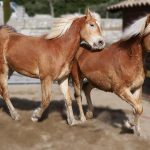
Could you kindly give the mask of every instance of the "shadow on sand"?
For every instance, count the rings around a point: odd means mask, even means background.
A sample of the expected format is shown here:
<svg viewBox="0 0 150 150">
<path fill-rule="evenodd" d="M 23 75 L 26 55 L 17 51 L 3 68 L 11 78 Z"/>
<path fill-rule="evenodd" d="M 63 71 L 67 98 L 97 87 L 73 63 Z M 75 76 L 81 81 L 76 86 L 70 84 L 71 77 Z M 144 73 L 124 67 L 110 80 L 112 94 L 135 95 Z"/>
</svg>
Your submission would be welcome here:
<svg viewBox="0 0 150 150">
<path fill-rule="evenodd" d="M 133 130 L 129 129 L 125 127 L 125 121 L 129 120 L 128 119 L 128 118 L 123 110 L 119 109 L 112 109 L 108 107 L 94 107 L 94 118 L 95 118 L 99 121 L 101 121 L 114 127 L 115 128 L 121 128 L 121 130 L 120 134 L 129 133 L 133 133 Z M 23 110 L 32 111 L 38 107 L 40 106 L 40 101 L 35 101 L 27 99 L 22 99 L 14 97 L 15 98 L 11 98 L 13 105 L 16 109 Z M 57 101 L 53 100 L 50 104 L 49 106 L 44 113 L 40 121 L 42 121 L 48 118 L 49 114 L 50 114 L 53 112 L 59 112 L 61 115 L 62 119 L 65 119 L 66 121 L 65 105 L 64 100 Z M 75 116 L 79 116 L 79 112 L 78 107 L 75 100 L 74 102 L 73 100 L 73 108 L 74 114 Z M 7 107 L 3 101 L 4 100 L 0 99 L 0 108 L 4 108 L 3 109 L 5 113 L 9 114 L 8 108 Z M 87 110 L 87 105 L 83 105 L 84 112 L 88 111 Z"/>
</svg>

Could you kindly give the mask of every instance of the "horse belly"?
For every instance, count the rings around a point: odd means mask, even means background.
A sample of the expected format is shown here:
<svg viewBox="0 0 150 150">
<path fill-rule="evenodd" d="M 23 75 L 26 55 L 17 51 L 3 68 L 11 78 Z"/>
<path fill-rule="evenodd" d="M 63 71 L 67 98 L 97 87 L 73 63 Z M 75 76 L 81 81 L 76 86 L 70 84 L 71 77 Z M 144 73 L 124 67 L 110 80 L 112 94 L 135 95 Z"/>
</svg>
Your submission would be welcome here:
<svg viewBox="0 0 150 150">
<path fill-rule="evenodd" d="M 39 69 L 38 68 L 31 71 L 23 69 L 16 69 L 15 71 L 23 75 L 33 78 L 39 78 Z"/>
<path fill-rule="evenodd" d="M 95 74 L 91 75 L 88 77 L 87 77 L 90 82 L 95 86 L 97 86 L 95 87 L 101 90 L 107 91 L 111 91 L 112 86 L 111 85 L 112 81 L 111 80 L 108 76 L 102 75 L 102 74 L 98 72 Z"/>
<path fill-rule="evenodd" d="M 39 76 L 39 71 L 38 67 L 33 59 L 29 59 L 31 60 L 29 62 L 28 59 L 24 58 L 12 57 L 7 57 L 7 62 L 9 66 L 10 68 L 11 66 L 11 69 L 23 75 L 35 78 L 38 78 Z"/>
</svg>

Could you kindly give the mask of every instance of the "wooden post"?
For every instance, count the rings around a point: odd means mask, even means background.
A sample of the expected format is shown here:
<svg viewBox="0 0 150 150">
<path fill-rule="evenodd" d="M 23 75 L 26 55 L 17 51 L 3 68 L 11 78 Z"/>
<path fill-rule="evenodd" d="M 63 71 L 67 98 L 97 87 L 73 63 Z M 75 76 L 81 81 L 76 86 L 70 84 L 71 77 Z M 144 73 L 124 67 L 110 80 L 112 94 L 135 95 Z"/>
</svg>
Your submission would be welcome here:
<svg viewBox="0 0 150 150">
<path fill-rule="evenodd" d="M 11 15 L 10 1 L 11 0 L 3 0 L 3 11 L 4 19 L 4 23 L 5 25 L 8 21 Z"/>
</svg>

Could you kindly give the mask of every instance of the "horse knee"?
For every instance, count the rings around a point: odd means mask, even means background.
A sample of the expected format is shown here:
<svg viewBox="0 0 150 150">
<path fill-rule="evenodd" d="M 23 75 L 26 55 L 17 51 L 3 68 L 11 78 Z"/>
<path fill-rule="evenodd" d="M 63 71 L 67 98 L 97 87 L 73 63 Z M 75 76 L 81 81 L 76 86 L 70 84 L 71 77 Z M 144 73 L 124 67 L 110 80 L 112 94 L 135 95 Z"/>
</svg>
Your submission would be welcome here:
<svg viewBox="0 0 150 150">
<path fill-rule="evenodd" d="M 67 107 L 72 106 L 72 100 L 66 100 L 66 105 L 69 106 Z"/>
<path fill-rule="evenodd" d="M 9 99 L 9 95 L 7 90 L 5 89 L 1 89 L 0 92 L 1 97 L 2 96 L 5 101 Z"/>
<path fill-rule="evenodd" d="M 76 94 L 74 95 L 76 100 L 77 100 L 77 103 L 80 102 L 81 98 L 82 100 L 82 96 L 80 94 Z"/>
<path fill-rule="evenodd" d="M 76 99 L 81 96 L 80 94 L 76 92 L 75 94 L 74 92 L 74 95 L 75 99 Z"/>
</svg>

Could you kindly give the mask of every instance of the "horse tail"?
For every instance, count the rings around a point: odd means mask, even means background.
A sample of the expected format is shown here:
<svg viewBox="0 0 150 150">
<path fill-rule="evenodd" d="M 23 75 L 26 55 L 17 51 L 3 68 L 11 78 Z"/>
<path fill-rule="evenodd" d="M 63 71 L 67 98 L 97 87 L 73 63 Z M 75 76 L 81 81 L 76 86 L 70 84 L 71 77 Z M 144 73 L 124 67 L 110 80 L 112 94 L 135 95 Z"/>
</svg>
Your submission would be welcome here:
<svg viewBox="0 0 150 150">
<path fill-rule="evenodd" d="M 2 26 L 0 26 L 0 65 L 3 64 L 7 63 L 6 60 L 5 56 L 7 55 L 5 55 L 8 47 L 9 38 L 9 34 L 12 33 L 16 33 L 16 30 L 10 26 L 4 25 Z"/>
<path fill-rule="evenodd" d="M 17 32 L 13 27 L 6 25 L 1 25 L 0 28 L 0 44 L 1 46 L 4 45 L 5 41 L 9 39 L 9 34 L 12 33 L 17 33 Z"/>
<path fill-rule="evenodd" d="M 9 32 L 7 31 L 11 30 L 7 27 L 9 26 L 7 26 L 3 25 L 5 26 L 0 26 L 0 50 L 1 52 L 6 41 L 7 40 L 9 39 Z"/>
<path fill-rule="evenodd" d="M 5 42 L 5 41 L 9 39 L 9 34 L 12 33 L 17 33 L 16 29 L 11 26 L 7 25 L 1 25 L 0 28 L 0 43 L 2 46 Z"/>
<path fill-rule="evenodd" d="M 2 25 L 4 26 L 0 26 L 0 67 L 2 67 L 2 65 L 7 64 L 6 55 L 8 47 L 10 35 L 10 33 L 17 33 L 17 32 L 13 27 L 6 25 Z M 13 73 L 13 70 L 9 68 L 8 73 L 8 80 Z"/>
<path fill-rule="evenodd" d="M 0 30 L 4 29 L 8 31 L 9 32 L 17 32 L 17 30 L 11 26 L 7 25 L 0 25 Z"/>
</svg>

